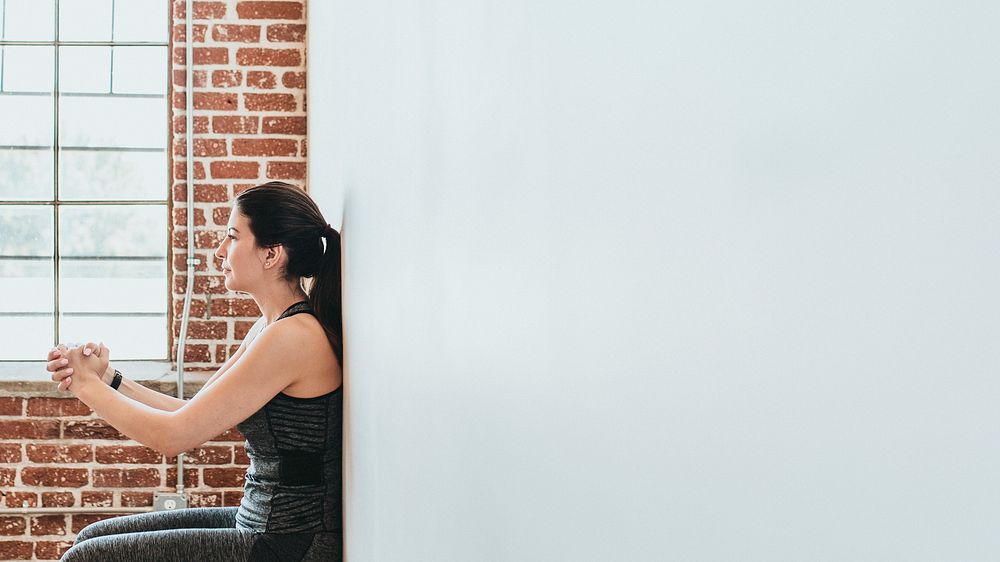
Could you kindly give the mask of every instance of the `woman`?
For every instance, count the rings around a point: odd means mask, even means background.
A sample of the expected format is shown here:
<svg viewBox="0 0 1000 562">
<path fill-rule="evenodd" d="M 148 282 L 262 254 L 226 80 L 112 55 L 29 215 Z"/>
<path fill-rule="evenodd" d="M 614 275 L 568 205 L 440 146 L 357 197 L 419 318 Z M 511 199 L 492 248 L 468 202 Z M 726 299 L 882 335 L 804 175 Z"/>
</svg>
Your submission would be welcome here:
<svg viewBox="0 0 1000 562">
<path fill-rule="evenodd" d="M 212 560 L 342 560 L 341 495 L 342 352 L 340 238 L 307 194 L 287 184 L 273 182 L 245 190 L 235 199 L 225 238 L 216 251 L 229 290 L 250 293 L 263 314 L 237 350 L 191 400 L 179 400 L 126 380 L 109 365 L 107 347 L 93 344 L 73 349 L 58 348 L 49 353 L 52 376 L 124 435 L 170 456 L 189 450 L 235 426 L 245 435 L 250 464 L 240 507 L 187 509 L 139 514 L 99 521 L 83 529 L 62 560 L 169 561 Z M 302 278 L 314 278 L 308 293 L 303 289 Z"/>
</svg>

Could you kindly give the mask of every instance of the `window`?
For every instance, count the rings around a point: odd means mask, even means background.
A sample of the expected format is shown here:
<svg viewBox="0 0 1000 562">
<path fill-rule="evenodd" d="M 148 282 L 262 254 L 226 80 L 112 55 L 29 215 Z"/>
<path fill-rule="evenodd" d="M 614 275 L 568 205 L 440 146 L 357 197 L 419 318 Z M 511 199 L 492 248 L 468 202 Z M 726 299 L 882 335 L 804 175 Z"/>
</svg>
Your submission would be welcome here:
<svg viewBox="0 0 1000 562">
<path fill-rule="evenodd" d="M 0 360 L 40 360 L 55 342 L 102 340 L 112 349 L 114 359 L 167 359 L 169 287 L 167 265 L 168 204 L 168 4 L 167 0 L 0 0 L 0 339 Z"/>
</svg>

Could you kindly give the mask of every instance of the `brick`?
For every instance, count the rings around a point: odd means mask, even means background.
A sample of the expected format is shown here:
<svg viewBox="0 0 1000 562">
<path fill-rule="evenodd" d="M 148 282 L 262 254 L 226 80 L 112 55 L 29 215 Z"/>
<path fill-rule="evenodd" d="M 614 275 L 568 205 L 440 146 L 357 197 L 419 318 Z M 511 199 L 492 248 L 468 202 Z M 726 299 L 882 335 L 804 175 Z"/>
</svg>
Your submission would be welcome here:
<svg viewBox="0 0 1000 562">
<path fill-rule="evenodd" d="M 0 415 L 9 416 L 11 415 L 16 416 L 22 415 L 23 409 L 23 399 L 19 397 L 0 397 Z"/>
<path fill-rule="evenodd" d="M 97 488 L 130 488 L 159 487 L 161 483 L 161 474 L 158 468 L 135 468 L 133 469 L 95 469 L 93 486 Z"/>
<path fill-rule="evenodd" d="M 195 232 L 195 246 L 199 249 L 213 249 L 217 248 L 225 236 L 225 232 L 221 230 L 204 230 Z"/>
<path fill-rule="evenodd" d="M 0 422 L 0 439 L 54 439 L 59 438 L 59 421 L 55 420 L 9 420 Z"/>
<path fill-rule="evenodd" d="M 58 560 L 74 545 L 73 541 L 65 540 L 61 541 L 37 541 L 35 544 L 34 555 L 37 560 Z"/>
<path fill-rule="evenodd" d="M 295 156 L 298 151 L 298 141 L 290 139 L 233 139 L 233 156 Z"/>
<path fill-rule="evenodd" d="M 211 358 L 209 352 L 209 346 L 206 344 L 186 344 L 185 349 L 185 362 L 192 363 L 204 363 L 211 362 Z M 175 343 L 171 357 L 176 356 L 176 345 Z"/>
<path fill-rule="evenodd" d="M 20 463 L 22 458 L 21 449 L 21 445 L 16 443 L 0 443 L 0 463 Z"/>
<path fill-rule="evenodd" d="M 144 507 L 153 505 L 153 492 L 137 492 L 123 491 L 121 494 L 121 503 L 122 507 Z"/>
<path fill-rule="evenodd" d="M 269 162 L 267 165 L 267 178 L 272 179 L 305 179 L 306 175 L 306 162 Z"/>
<path fill-rule="evenodd" d="M 243 76 L 242 71 L 236 70 L 218 70 L 212 72 L 212 83 L 213 87 L 223 88 L 226 87 L 237 87 L 242 84 Z"/>
<path fill-rule="evenodd" d="M 178 206 L 173 209 L 173 224 L 176 226 L 185 226 L 187 223 L 187 208 L 183 206 Z M 205 226 L 206 221 L 204 209 L 195 207 L 194 210 L 194 226 Z M 182 257 L 186 261 L 186 252 Z M 186 262 L 181 266 L 186 268 Z"/>
<path fill-rule="evenodd" d="M 0 535 L 9 536 L 23 535 L 27 527 L 25 518 L 20 516 L 5 516 L 0 518 Z"/>
<path fill-rule="evenodd" d="M 303 19 L 303 4 L 299 2 L 275 1 L 246 1 L 237 3 L 237 14 L 240 19 L 272 19 L 299 20 Z"/>
<path fill-rule="evenodd" d="M 228 161 L 215 161 L 210 163 L 210 168 L 213 179 L 258 179 L 260 171 L 260 166 L 258 162 Z"/>
<path fill-rule="evenodd" d="M 234 110 L 238 108 L 238 99 L 237 94 L 213 92 L 194 92 L 194 108 L 201 110 Z M 174 92 L 173 105 L 175 109 L 183 110 L 185 107 L 185 92 Z"/>
<path fill-rule="evenodd" d="M 300 145 L 301 149 L 300 154 L 300 156 L 305 157 L 307 156 L 307 147 L 308 141 L 307 139 L 303 139 Z"/>
<path fill-rule="evenodd" d="M 81 505 L 84 507 L 111 507 L 113 504 L 113 492 L 107 492 L 83 491 L 81 494 Z"/>
<path fill-rule="evenodd" d="M 220 492 L 197 492 L 191 494 L 189 503 L 190 507 L 223 507 L 223 494 Z"/>
<path fill-rule="evenodd" d="M 229 219 L 231 215 L 231 208 L 227 207 L 218 207 L 213 209 L 213 224 L 220 225 L 224 226 L 228 224 Z"/>
<path fill-rule="evenodd" d="M 193 9 L 192 20 L 199 19 L 222 19 L 226 17 L 226 3 L 222 2 L 196 2 L 193 2 Z M 175 0 L 174 5 L 174 19 L 183 20 L 186 18 L 186 6 L 184 0 Z"/>
<path fill-rule="evenodd" d="M 178 24 L 173 26 L 173 39 L 175 44 L 182 43 L 186 43 L 186 24 Z M 195 43 L 204 43 L 208 26 L 204 24 L 192 24 L 192 27 Z"/>
<path fill-rule="evenodd" d="M 246 448 L 242 446 L 235 446 L 234 449 L 234 464 L 243 465 L 249 465 L 250 461 L 246 451 Z"/>
<path fill-rule="evenodd" d="M 228 155 L 227 142 L 225 139 L 194 139 L 194 151 L 196 157 L 219 157 Z M 186 148 L 186 143 L 183 138 L 177 138 L 174 144 L 174 155 L 183 157 L 187 155 Z"/>
<path fill-rule="evenodd" d="M 256 186 L 258 184 L 251 183 L 249 184 L 234 184 L 233 189 L 234 197 L 238 195 L 242 192 L 246 190 Z"/>
<path fill-rule="evenodd" d="M 207 310 L 207 303 L 203 300 L 196 298 L 192 298 L 190 309 L 190 314 L 192 318 L 197 317 L 204 317 Z M 174 302 L 175 315 L 179 317 L 183 311 L 183 299 L 176 299 Z"/>
<path fill-rule="evenodd" d="M 5 506 L 11 508 L 34 507 L 38 507 L 38 494 L 33 492 L 7 492 L 5 496 L 3 496 Z"/>
<path fill-rule="evenodd" d="M 212 126 L 213 132 L 221 134 L 257 134 L 259 125 L 259 117 L 255 116 L 214 116 L 212 120 Z"/>
<path fill-rule="evenodd" d="M 31 486 L 54 487 L 66 488 L 67 487 L 80 487 L 86 485 L 89 480 L 88 470 L 81 468 L 32 467 L 26 467 L 21 470 L 21 481 L 26 485 Z"/>
<path fill-rule="evenodd" d="M 249 87 L 261 89 L 273 89 L 277 86 L 276 76 L 273 72 L 265 71 L 253 70 L 247 72 L 247 86 Z"/>
<path fill-rule="evenodd" d="M 71 517 L 71 531 L 75 534 L 79 533 L 82 529 L 91 524 L 98 521 L 119 516 L 114 514 L 73 514 Z"/>
<path fill-rule="evenodd" d="M 222 299 L 212 299 L 210 313 L 212 317 L 219 316 L 223 316 L 230 317 L 234 316 L 243 317 L 259 317 L 261 314 L 257 304 L 252 299 L 242 298 L 222 298 Z"/>
<path fill-rule="evenodd" d="M 186 271 L 187 266 L 186 262 L 187 258 L 186 252 L 177 251 L 173 257 L 173 261 L 174 269 L 178 271 Z M 209 264 L 213 262 L 213 259 L 209 259 L 206 255 L 195 252 L 195 257 L 201 261 L 195 266 L 195 272 L 200 272 L 207 271 Z M 192 300 L 192 311 L 197 304 L 200 301 Z M 195 316 L 204 316 L 204 312 L 198 313 L 192 312 L 192 315 Z M 180 309 L 176 309 L 178 314 L 180 314 Z M 204 302 L 201 302 L 201 306 L 204 306 Z"/>
<path fill-rule="evenodd" d="M 0 541 L 0 559 L 7 561 L 16 560 L 28 560 L 32 558 L 33 550 L 33 543 L 22 541 Z"/>
<path fill-rule="evenodd" d="M 262 120 L 262 132 L 266 134 L 279 134 L 302 135 L 307 134 L 307 117 L 264 117 Z"/>
<path fill-rule="evenodd" d="M 185 453 L 185 457 L 191 464 L 204 465 L 231 464 L 233 457 L 233 446 L 227 446 L 217 445 L 215 446 L 203 446 L 189 451 Z"/>
<path fill-rule="evenodd" d="M 207 86 L 207 71 L 201 70 L 194 70 L 192 73 L 194 88 L 201 88 Z M 186 87 L 187 76 L 184 69 L 176 70 L 172 70 L 173 85 L 181 87 Z"/>
<path fill-rule="evenodd" d="M 12 468 L 2 468 L 0 471 L 0 486 L 13 486 L 15 482 L 16 474 L 16 470 Z"/>
<path fill-rule="evenodd" d="M 83 463 L 93 461 L 93 451 L 91 446 L 83 444 L 73 445 L 28 444 L 26 448 L 28 459 L 33 462 L 38 463 Z"/>
<path fill-rule="evenodd" d="M 304 42 L 306 35 L 306 24 L 274 24 L 267 26 L 266 32 L 267 40 L 273 42 Z"/>
<path fill-rule="evenodd" d="M 31 517 L 30 534 L 35 536 L 56 535 L 67 535 L 67 517 L 64 515 L 43 515 L 41 516 L 35 516 Z"/>
<path fill-rule="evenodd" d="M 243 340 L 247 335 L 249 331 L 255 323 L 255 321 L 235 321 L 234 326 L 234 339 Z"/>
<path fill-rule="evenodd" d="M 225 344 L 215 344 L 214 349 L 214 363 L 224 363 L 229 357 Z"/>
<path fill-rule="evenodd" d="M 223 321 L 209 321 L 189 320 L 188 331 L 188 338 L 197 340 L 204 339 L 211 340 L 226 339 L 227 335 L 227 324 Z"/>
<path fill-rule="evenodd" d="M 238 506 L 240 505 L 243 495 L 243 491 L 241 490 L 236 491 L 236 490 L 231 491 L 227 490 L 223 492 L 223 504 L 225 507 Z"/>
<path fill-rule="evenodd" d="M 198 469 L 194 468 L 185 468 L 184 473 L 185 483 L 185 487 L 190 488 L 199 487 Z M 166 474 L 165 486 L 170 487 L 175 487 L 177 482 L 176 481 L 177 470 L 175 466 L 167 469 Z"/>
<path fill-rule="evenodd" d="M 203 476 L 205 485 L 212 487 L 243 487 L 245 480 L 246 469 L 239 467 L 237 468 L 207 468 L 203 469 Z"/>
<path fill-rule="evenodd" d="M 194 66 L 215 65 L 224 65 L 229 64 L 229 49 L 224 47 L 194 47 L 193 52 Z M 184 66 L 186 58 L 186 48 L 177 46 L 174 50 L 173 63 L 179 66 Z"/>
<path fill-rule="evenodd" d="M 232 428 L 214 438 L 209 440 L 214 442 L 225 441 L 245 441 L 245 437 L 235 428 Z"/>
<path fill-rule="evenodd" d="M 69 492 L 43 492 L 41 495 L 43 507 L 71 507 L 75 505 L 76 501 L 73 493 Z"/>
<path fill-rule="evenodd" d="M 76 398 L 38 398 L 28 398 L 27 413 L 28 416 L 42 416 L 51 417 L 74 416 L 87 416 L 91 414 L 91 409 Z"/>
<path fill-rule="evenodd" d="M 196 133 L 204 134 L 209 132 L 209 118 L 206 116 L 196 116 L 194 119 L 194 129 Z M 186 118 L 182 115 L 174 118 L 174 133 L 183 134 L 186 132 Z"/>
<path fill-rule="evenodd" d="M 115 445 L 111 446 L 98 446 L 95 451 L 95 461 L 101 464 L 156 464 L 162 462 L 163 455 L 151 448 L 139 445 Z"/>
<path fill-rule="evenodd" d="M 227 186 L 216 184 L 194 184 L 194 194 L 195 202 L 227 202 L 229 198 L 228 193 Z M 187 198 L 187 183 L 179 183 L 174 185 L 173 194 L 173 200 L 176 202 L 186 202 Z M 196 168 L 196 176 L 197 174 L 197 167 L 202 164 L 198 161 Z M 202 178 L 205 172 L 202 169 Z"/>
<path fill-rule="evenodd" d="M 257 25 L 217 24 L 213 26 L 212 33 L 213 40 L 219 42 L 233 42 L 256 43 L 260 41 L 261 31 L 261 26 Z"/>
<path fill-rule="evenodd" d="M 292 67 L 298 67 L 302 66 L 302 57 L 299 49 L 287 49 L 253 48 L 237 48 L 236 55 L 237 63 L 242 66 Z"/>
<path fill-rule="evenodd" d="M 174 179 L 184 180 L 187 178 L 186 163 L 184 160 L 174 160 Z M 201 162 L 195 162 L 194 169 L 195 179 L 205 179 L 206 177 L 204 166 Z M 178 197 L 175 190 L 174 199 L 176 201 L 186 201 L 186 190 L 185 194 Z"/>
<path fill-rule="evenodd" d="M 285 87 L 293 89 L 305 89 L 307 84 L 306 72 L 285 72 L 282 77 L 282 83 Z"/>
<path fill-rule="evenodd" d="M 297 105 L 294 95 L 290 94 L 256 94 L 249 93 L 243 94 L 245 107 L 249 111 L 296 111 Z"/>
<path fill-rule="evenodd" d="M 105 439 L 122 440 L 129 439 L 114 428 L 102 420 L 94 419 L 92 420 L 69 421 L 63 423 L 63 437 L 67 439 Z"/>
</svg>

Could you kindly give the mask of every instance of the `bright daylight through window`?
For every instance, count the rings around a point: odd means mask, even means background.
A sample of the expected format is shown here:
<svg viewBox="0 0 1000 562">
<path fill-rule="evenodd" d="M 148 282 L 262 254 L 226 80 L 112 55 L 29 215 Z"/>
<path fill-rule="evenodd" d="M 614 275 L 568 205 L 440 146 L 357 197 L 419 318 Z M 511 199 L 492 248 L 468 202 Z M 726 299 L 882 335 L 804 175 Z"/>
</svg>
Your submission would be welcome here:
<svg viewBox="0 0 1000 562">
<path fill-rule="evenodd" d="M 168 1 L 157 0 L 0 0 L 0 277 L 0 361 L 41 360 L 54 342 L 105 341 L 115 359 L 167 359 L 167 257 L 168 132 L 167 67 Z"/>
</svg>

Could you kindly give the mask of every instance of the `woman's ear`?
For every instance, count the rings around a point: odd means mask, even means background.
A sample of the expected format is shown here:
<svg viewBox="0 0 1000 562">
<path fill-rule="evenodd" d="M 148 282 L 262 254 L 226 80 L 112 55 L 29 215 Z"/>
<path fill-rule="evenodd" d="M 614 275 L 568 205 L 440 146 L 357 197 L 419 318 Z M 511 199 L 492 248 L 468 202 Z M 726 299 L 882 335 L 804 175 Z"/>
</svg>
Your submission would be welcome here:
<svg viewBox="0 0 1000 562">
<path fill-rule="evenodd" d="M 263 261 L 265 267 L 270 267 L 277 264 L 278 262 L 284 254 L 283 246 L 279 244 L 280 245 L 269 246 L 264 248 Z"/>
</svg>

